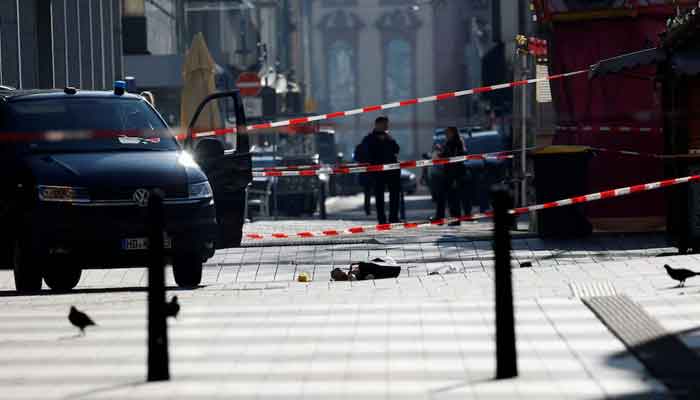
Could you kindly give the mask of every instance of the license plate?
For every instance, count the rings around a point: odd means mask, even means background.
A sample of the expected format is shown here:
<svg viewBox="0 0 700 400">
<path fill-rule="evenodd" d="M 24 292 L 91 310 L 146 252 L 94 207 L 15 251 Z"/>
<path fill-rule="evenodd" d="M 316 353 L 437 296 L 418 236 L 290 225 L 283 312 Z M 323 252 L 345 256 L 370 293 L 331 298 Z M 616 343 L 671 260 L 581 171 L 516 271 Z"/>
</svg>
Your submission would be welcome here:
<svg viewBox="0 0 700 400">
<path fill-rule="evenodd" d="M 149 250 L 149 242 L 148 238 L 128 238 L 122 240 L 122 250 Z M 172 239 L 166 235 L 164 238 L 164 249 L 172 249 Z"/>
</svg>

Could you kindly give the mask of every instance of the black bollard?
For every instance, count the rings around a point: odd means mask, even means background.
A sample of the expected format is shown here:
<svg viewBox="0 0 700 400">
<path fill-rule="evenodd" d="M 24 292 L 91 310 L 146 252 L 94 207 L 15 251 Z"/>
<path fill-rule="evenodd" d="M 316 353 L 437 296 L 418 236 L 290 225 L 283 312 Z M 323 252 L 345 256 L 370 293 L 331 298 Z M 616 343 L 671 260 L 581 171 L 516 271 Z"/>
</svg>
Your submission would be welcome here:
<svg viewBox="0 0 700 400">
<path fill-rule="evenodd" d="M 493 245 L 495 256 L 495 285 L 496 359 L 497 364 L 496 379 L 503 379 L 518 376 L 516 343 L 511 270 L 511 239 L 510 232 L 513 216 L 508 213 L 513 205 L 513 200 L 508 190 L 504 187 L 494 187 L 491 192 L 494 209 L 494 232 Z"/>
<path fill-rule="evenodd" d="M 156 381 L 169 380 L 169 362 L 167 328 L 165 308 L 164 235 L 164 218 L 163 197 L 159 190 L 152 190 L 150 194 L 148 206 L 149 252 L 148 283 L 148 382 Z"/>
</svg>

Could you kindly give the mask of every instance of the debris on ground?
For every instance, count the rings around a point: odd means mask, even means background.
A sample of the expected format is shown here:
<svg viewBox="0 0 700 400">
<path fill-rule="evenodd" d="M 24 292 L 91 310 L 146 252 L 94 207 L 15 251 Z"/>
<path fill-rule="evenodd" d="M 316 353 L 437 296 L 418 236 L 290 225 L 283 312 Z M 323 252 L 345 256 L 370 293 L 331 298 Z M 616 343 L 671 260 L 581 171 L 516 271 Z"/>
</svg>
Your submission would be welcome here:
<svg viewBox="0 0 700 400">
<path fill-rule="evenodd" d="M 402 267 L 398 265 L 394 259 L 389 257 L 376 258 L 367 262 L 360 262 L 351 264 L 348 273 L 339 268 L 335 268 L 331 273 L 331 279 L 335 281 L 344 281 L 384 279 L 395 278 L 399 276 Z"/>
<path fill-rule="evenodd" d="M 447 264 L 442 266 L 441 266 L 433 270 L 428 273 L 429 276 L 438 275 L 451 274 L 459 272 L 459 270 L 452 265 L 451 264 Z"/>
<path fill-rule="evenodd" d="M 305 272 L 300 272 L 297 277 L 297 281 L 301 283 L 311 282 L 311 278 L 309 274 Z"/>
</svg>

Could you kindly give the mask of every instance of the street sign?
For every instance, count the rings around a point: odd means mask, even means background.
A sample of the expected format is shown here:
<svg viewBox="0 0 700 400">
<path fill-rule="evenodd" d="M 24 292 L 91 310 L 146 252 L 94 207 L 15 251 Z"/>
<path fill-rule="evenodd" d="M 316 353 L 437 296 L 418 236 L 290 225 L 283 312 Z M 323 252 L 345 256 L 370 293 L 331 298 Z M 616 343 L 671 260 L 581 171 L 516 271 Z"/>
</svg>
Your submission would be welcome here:
<svg viewBox="0 0 700 400">
<path fill-rule="evenodd" d="M 242 72 L 239 76 L 236 82 L 237 87 L 240 91 L 241 96 L 256 96 L 260 94 L 261 88 L 261 84 L 259 76 L 253 72 Z"/>
</svg>

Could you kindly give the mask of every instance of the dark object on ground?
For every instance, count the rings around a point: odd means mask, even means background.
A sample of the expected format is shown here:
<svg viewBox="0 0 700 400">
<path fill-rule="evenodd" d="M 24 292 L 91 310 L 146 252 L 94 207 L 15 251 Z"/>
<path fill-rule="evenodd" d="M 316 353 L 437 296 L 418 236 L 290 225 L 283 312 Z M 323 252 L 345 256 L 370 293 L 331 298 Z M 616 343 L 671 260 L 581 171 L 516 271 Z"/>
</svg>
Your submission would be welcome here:
<svg viewBox="0 0 700 400">
<path fill-rule="evenodd" d="M 351 265 L 348 273 L 336 267 L 331 273 L 331 279 L 335 281 L 362 280 L 382 279 L 397 278 L 399 275 L 402 268 L 390 259 L 376 258 L 368 262 L 360 262 Z"/>
<path fill-rule="evenodd" d="M 81 336 L 85 334 L 85 328 L 88 326 L 96 326 L 96 323 L 86 314 L 80 311 L 75 307 L 71 306 L 68 318 L 71 324 L 76 327 L 80 329 Z"/>
<path fill-rule="evenodd" d="M 358 277 L 359 280 L 372 279 L 380 279 L 397 278 L 401 272 L 401 267 L 395 264 L 386 262 L 385 260 L 378 258 L 368 262 L 361 262 L 357 264 L 359 272 Z"/>
<path fill-rule="evenodd" d="M 532 263 L 532 262 L 527 261 L 520 264 L 521 269 L 522 268 L 529 268 L 533 266 Z"/>
<path fill-rule="evenodd" d="M 335 281 L 348 281 L 349 277 L 348 273 L 345 272 L 339 268 L 336 268 L 332 270 L 331 275 L 331 279 Z"/>
<path fill-rule="evenodd" d="M 565 146 L 550 146 L 534 153 L 536 203 L 540 204 L 582 195 L 588 192 L 587 182 L 588 170 L 588 165 L 591 154 L 585 147 Z M 538 233 L 540 237 L 583 237 L 592 234 L 592 226 L 586 217 L 583 203 L 564 207 L 537 211 L 537 219 Z"/>
<path fill-rule="evenodd" d="M 174 317 L 176 320 L 180 310 L 180 307 L 177 296 L 173 296 L 170 302 L 166 303 L 166 317 Z"/>
<path fill-rule="evenodd" d="M 666 264 L 664 267 L 671 278 L 680 282 L 679 287 L 684 286 L 686 279 L 696 276 L 700 275 L 700 273 L 696 272 L 686 269 L 675 269 Z"/>
<path fill-rule="evenodd" d="M 332 271 L 331 272 L 331 278 L 335 281 L 356 281 L 357 279 L 357 270 L 352 271 L 352 265 L 349 274 L 341 269 L 340 268 L 336 268 Z"/>
</svg>

